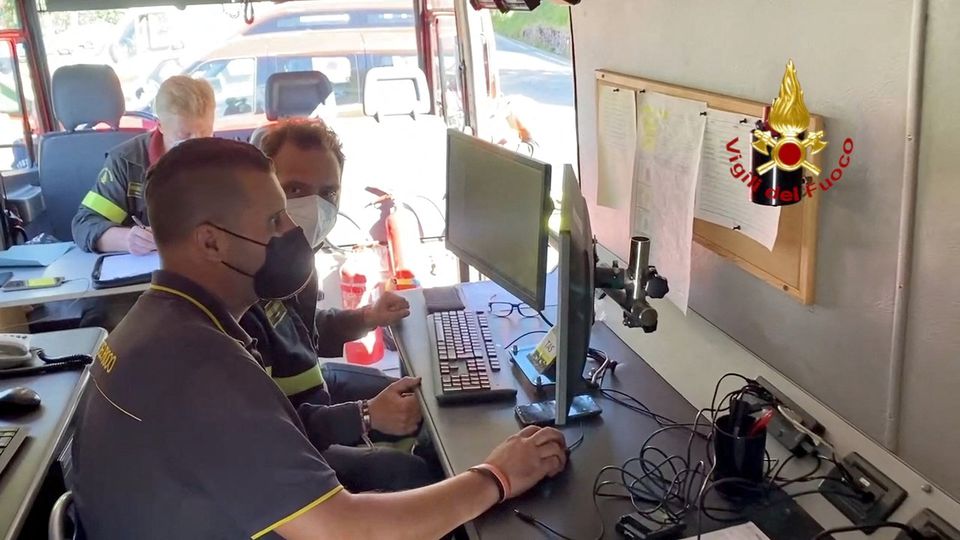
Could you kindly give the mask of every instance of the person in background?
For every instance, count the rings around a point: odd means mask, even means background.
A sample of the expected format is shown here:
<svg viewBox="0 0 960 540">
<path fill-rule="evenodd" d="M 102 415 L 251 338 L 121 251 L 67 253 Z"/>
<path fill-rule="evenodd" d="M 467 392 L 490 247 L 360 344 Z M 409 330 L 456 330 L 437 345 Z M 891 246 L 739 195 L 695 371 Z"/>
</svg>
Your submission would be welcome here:
<svg viewBox="0 0 960 540">
<path fill-rule="evenodd" d="M 147 171 L 163 154 L 185 140 L 212 135 L 216 105 L 213 88 L 204 80 L 181 76 L 174 76 L 164 81 L 158 89 L 154 109 L 160 121 L 156 130 L 138 136 L 112 149 L 92 188 L 82 201 L 72 223 L 73 239 L 82 250 L 98 252 L 129 252 L 139 256 L 157 250 L 149 225 L 144 198 L 144 184 Z"/>
<path fill-rule="evenodd" d="M 391 325 L 410 314 L 406 300 L 392 293 L 385 293 L 375 304 L 356 310 L 316 310 L 321 293 L 316 272 L 302 291 L 287 300 L 261 300 L 243 315 L 239 324 L 257 343 L 257 348 L 269 373 L 297 409 L 308 434 L 345 487 L 355 491 L 395 491 L 423 486 L 442 479 L 441 471 L 413 453 L 387 447 L 373 447 L 369 442 L 410 435 L 419 428 L 421 412 L 414 392 L 419 380 L 409 377 L 397 380 L 376 369 L 337 362 L 318 363 L 318 357 L 340 357 L 345 343 L 359 338 L 377 327 Z M 275 125 L 260 141 L 261 150 L 273 161 L 279 181 L 287 200 L 287 214 L 302 228 L 314 251 L 318 250 L 337 220 L 344 157 L 342 146 L 336 134 L 321 121 L 293 120 Z"/>
<path fill-rule="evenodd" d="M 528 426 L 499 444 L 481 464 L 442 482 L 398 493 L 356 494 L 345 488 L 314 445 L 289 400 L 265 372 L 253 340 L 236 321 L 258 301 L 292 297 L 307 286 L 313 275 L 313 252 L 303 232 L 287 215 L 286 201 L 269 159 L 251 145 L 222 138 L 187 141 L 164 155 L 149 173 L 146 199 L 163 268 L 120 325 L 106 339 L 89 371 L 91 385 L 79 408 L 72 453 L 73 472 L 71 486 L 84 536 L 101 540 L 123 539 L 200 538 L 369 539 L 414 540 L 440 537 L 499 503 L 524 493 L 546 477 L 558 475 L 567 465 L 564 435 L 555 429 Z"/>
</svg>

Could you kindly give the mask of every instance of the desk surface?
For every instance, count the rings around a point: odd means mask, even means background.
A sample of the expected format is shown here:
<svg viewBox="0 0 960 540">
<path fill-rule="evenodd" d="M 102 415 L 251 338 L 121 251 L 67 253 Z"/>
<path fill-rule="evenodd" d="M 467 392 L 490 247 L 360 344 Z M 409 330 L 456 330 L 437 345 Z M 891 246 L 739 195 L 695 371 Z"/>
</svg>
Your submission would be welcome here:
<svg viewBox="0 0 960 540">
<path fill-rule="evenodd" d="M 596 538 L 600 524 L 593 505 L 592 488 L 598 471 L 605 465 L 620 465 L 629 458 L 636 457 L 645 439 L 660 427 L 653 421 L 602 397 L 595 397 L 604 411 L 601 417 L 563 428 L 569 444 L 578 439 L 582 430 L 584 441 L 572 454 L 568 468 L 557 478 L 543 482 L 528 494 L 488 512 L 473 523 L 472 536 L 488 538 L 538 537 L 539 532 L 513 516 L 513 509 L 518 508 L 533 515 L 572 538 Z M 502 351 L 502 346 L 521 334 L 541 328 L 542 322 L 535 318 L 490 318 L 495 340 L 501 347 L 501 364 L 505 367 L 497 377 L 505 383 L 510 382 L 519 389 L 517 401 L 440 408 L 435 399 L 430 346 L 426 333 L 425 306 L 418 290 L 406 294 L 411 304 L 412 315 L 394 329 L 405 366 L 414 374 L 424 377 L 421 390 L 427 424 L 448 474 L 457 474 L 484 460 L 495 445 L 521 428 L 514 415 L 514 405 L 549 398 L 537 396 L 534 389 L 518 382 L 514 369 Z M 590 345 L 604 351 L 620 363 L 613 376 L 608 376 L 605 386 L 626 392 L 638 398 L 658 413 L 679 421 L 694 420 L 696 409 L 603 324 L 597 324 Z M 792 502 L 775 505 L 757 523 L 771 538 L 810 537 L 820 530 L 816 522 Z M 467 284 L 461 289 L 468 309 L 486 311 L 492 284 Z M 607 538 L 617 538 L 614 526 L 619 516 L 633 511 L 628 502 L 605 502 L 601 505 Z M 672 454 L 686 451 L 688 434 L 677 430 L 657 438 L 656 445 Z M 703 529 L 710 530 L 726 526 L 704 518 Z M 696 459 L 704 458 L 705 444 L 694 444 Z M 534 344 L 540 335 L 527 337 Z M 688 525 L 688 533 L 695 534 Z"/>
<path fill-rule="evenodd" d="M 102 289 L 93 289 L 91 275 L 99 254 L 85 252 L 75 247 L 47 267 L 43 268 L 17 268 L 1 269 L 14 272 L 14 279 L 27 279 L 43 277 L 62 277 L 66 280 L 61 286 L 54 288 L 7 292 L 0 290 L 0 308 L 6 308 L 82 298 L 115 295 L 146 290 L 148 284 Z"/>
<path fill-rule="evenodd" d="M 41 409 L 21 416 L 0 416 L 0 426 L 25 425 L 29 428 L 28 438 L 0 476 L 0 533 L 4 540 L 10 540 L 16 538 L 50 466 L 66 441 L 68 429 L 87 377 L 84 370 L 62 372 L 34 377 L 0 380 L 0 390 L 18 386 L 27 386 L 37 391 L 42 400 Z M 93 355 L 100 343 L 106 336 L 106 332 L 98 327 L 40 334 L 32 336 L 32 345 L 42 348 L 52 357 L 83 353 Z"/>
</svg>

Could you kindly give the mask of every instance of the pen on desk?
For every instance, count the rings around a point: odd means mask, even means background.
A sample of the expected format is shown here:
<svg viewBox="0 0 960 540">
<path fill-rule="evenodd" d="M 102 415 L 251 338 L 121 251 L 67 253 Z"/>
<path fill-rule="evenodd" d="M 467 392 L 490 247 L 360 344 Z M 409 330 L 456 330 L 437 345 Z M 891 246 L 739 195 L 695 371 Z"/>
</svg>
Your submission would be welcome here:
<svg viewBox="0 0 960 540">
<path fill-rule="evenodd" d="M 766 410 L 762 416 L 754 423 L 749 432 L 747 437 L 753 437 L 759 434 L 769 423 L 773 417 L 775 413 L 774 409 L 771 408 Z"/>
</svg>

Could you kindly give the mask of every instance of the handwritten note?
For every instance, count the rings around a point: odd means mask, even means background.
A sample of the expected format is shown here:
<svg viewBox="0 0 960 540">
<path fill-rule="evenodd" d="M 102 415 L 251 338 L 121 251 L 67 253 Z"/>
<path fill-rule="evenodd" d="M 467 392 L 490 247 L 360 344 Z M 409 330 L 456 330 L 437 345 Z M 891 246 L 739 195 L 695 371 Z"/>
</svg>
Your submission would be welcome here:
<svg viewBox="0 0 960 540">
<path fill-rule="evenodd" d="M 686 314 L 689 295 L 693 225 L 698 175 L 706 118 L 707 104 L 650 92 L 640 94 L 637 110 L 637 141 L 633 183 L 631 218 L 631 234 L 651 237 L 650 263 L 669 281 L 670 291 L 666 296 Z"/>
<path fill-rule="evenodd" d="M 599 88 L 598 121 L 598 188 L 597 199 L 599 205 L 615 208 L 623 208 L 629 199 L 637 136 L 636 91 L 616 88 L 604 85 Z"/>
<path fill-rule="evenodd" d="M 772 251 L 776 242 L 780 216 L 780 208 L 757 205 L 751 202 L 748 183 L 742 182 L 733 177 L 730 171 L 734 159 L 748 170 L 750 165 L 751 131 L 758 118 L 711 109 L 708 114 L 704 138 L 697 197 L 696 217 L 700 219 L 739 231 Z"/>
</svg>

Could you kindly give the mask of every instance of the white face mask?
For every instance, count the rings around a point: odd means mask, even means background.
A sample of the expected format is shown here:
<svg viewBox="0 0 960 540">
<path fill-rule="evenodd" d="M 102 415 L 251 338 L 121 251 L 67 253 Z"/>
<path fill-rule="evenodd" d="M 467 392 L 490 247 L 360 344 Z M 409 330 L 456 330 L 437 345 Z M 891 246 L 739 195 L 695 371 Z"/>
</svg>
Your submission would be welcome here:
<svg viewBox="0 0 960 540">
<path fill-rule="evenodd" d="M 335 226 L 338 214 L 338 208 L 325 199 L 316 195 L 287 200 L 287 213 L 296 224 L 302 228 L 307 239 L 313 248 L 318 247 Z"/>
</svg>

